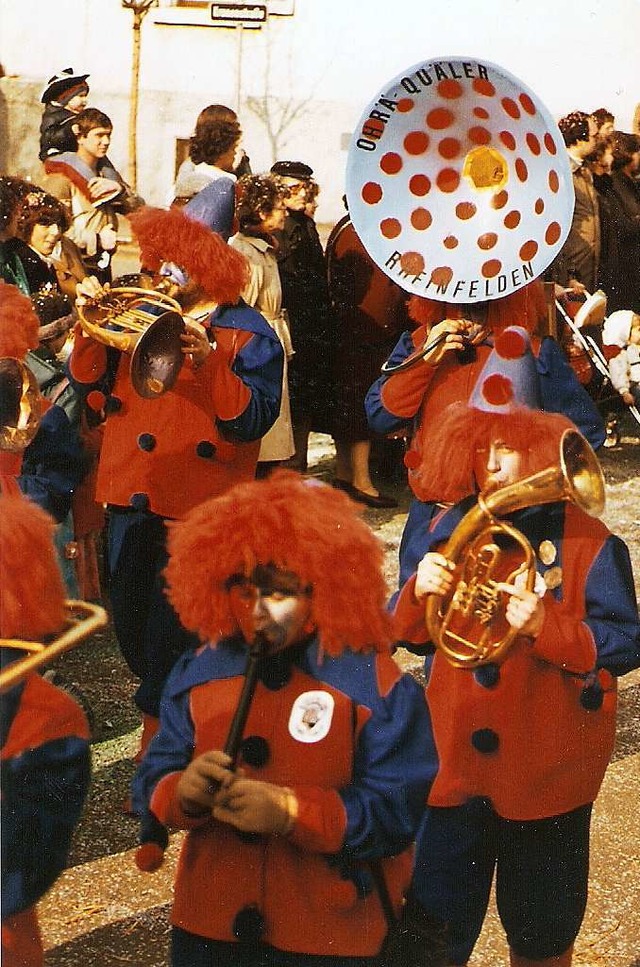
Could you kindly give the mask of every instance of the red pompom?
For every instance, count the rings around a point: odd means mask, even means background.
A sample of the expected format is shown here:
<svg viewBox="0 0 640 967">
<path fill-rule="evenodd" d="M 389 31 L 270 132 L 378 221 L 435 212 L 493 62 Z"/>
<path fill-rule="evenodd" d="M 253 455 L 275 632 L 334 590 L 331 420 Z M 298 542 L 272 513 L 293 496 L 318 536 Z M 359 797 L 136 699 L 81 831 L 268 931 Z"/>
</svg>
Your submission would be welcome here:
<svg viewBox="0 0 640 967">
<path fill-rule="evenodd" d="M 138 869 L 142 872 L 152 873 L 156 871 L 162 866 L 164 859 L 164 849 L 156 843 L 152 842 L 141 844 L 137 849 L 135 855 L 135 862 Z"/>
<path fill-rule="evenodd" d="M 482 394 L 487 403 L 493 406 L 502 406 L 506 405 L 512 401 L 514 396 L 513 387 L 511 380 L 504 376 L 496 373 L 489 376 L 484 380 L 482 387 Z"/>
<path fill-rule="evenodd" d="M 17 287 L 0 280 L 0 357 L 4 358 L 8 357 L 23 360 L 28 351 L 37 347 L 39 343 L 38 329 L 40 324 L 30 299 L 21 292 Z"/>
<path fill-rule="evenodd" d="M 86 401 L 89 408 L 96 412 L 100 412 L 104 408 L 106 400 L 105 394 L 97 390 L 92 390 L 87 396 Z"/>
<path fill-rule="evenodd" d="M 522 333 L 518 332 L 511 328 L 500 333 L 495 339 L 494 347 L 497 354 L 504 359 L 518 359 L 523 357 L 527 351 L 527 343 Z"/>
</svg>

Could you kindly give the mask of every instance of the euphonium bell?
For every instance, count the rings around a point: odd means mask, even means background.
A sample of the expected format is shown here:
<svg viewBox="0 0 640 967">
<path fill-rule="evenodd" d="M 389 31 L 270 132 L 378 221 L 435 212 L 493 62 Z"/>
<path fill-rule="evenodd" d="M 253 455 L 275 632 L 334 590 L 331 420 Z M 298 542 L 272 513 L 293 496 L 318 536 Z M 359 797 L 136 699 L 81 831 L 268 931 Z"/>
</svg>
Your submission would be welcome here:
<svg viewBox="0 0 640 967">
<path fill-rule="evenodd" d="M 180 336 L 185 330 L 180 304 L 165 293 L 138 287 L 113 287 L 98 298 L 77 306 L 81 327 L 90 336 L 103 344 L 131 354 L 130 374 L 133 386 L 137 393 L 144 398 L 155 398 L 172 388 L 179 374 L 184 358 Z"/>
<path fill-rule="evenodd" d="M 42 414 L 42 399 L 35 376 L 25 363 L 12 357 L 0 358 L 0 449 L 16 453 L 24 450 L 36 435 Z"/>
<path fill-rule="evenodd" d="M 489 662 L 500 662 L 519 633 L 507 622 L 505 614 L 510 588 L 521 580 L 529 591 L 533 589 L 536 573 L 534 552 L 525 536 L 509 524 L 496 518 L 521 509 L 564 500 L 573 502 L 591 516 L 599 516 L 604 506 L 604 479 L 596 456 L 588 442 L 576 430 L 565 430 L 560 442 L 559 466 L 553 466 L 484 496 L 480 495 L 477 503 L 458 524 L 442 551 L 443 555 L 456 566 L 457 582 L 446 596 L 428 594 L 426 601 L 426 624 L 432 641 L 455 667 L 472 669 Z"/>
</svg>

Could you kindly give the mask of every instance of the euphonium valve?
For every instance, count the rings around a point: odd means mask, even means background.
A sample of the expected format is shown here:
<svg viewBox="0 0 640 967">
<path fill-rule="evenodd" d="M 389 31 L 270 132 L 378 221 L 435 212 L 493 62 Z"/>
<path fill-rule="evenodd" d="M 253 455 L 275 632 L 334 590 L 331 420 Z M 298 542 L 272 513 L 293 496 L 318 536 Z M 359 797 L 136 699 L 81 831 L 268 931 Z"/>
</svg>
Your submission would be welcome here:
<svg viewBox="0 0 640 967">
<path fill-rule="evenodd" d="M 574 502 L 590 516 L 599 516 L 604 506 L 604 480 L 597 458 L 590 445 L 576 430 L 565 430 L 560 442 L 559 467 L 555 465 L 487 495 L 480 495 L 476 506 L 471 508 L 454 530 L 441 553 L 456 567 L 454 589 L 445 596 L 429 594 L 426 600 L 425 620 L 432 641 L 455 667 L 470 668 L 502 660 L 519 633 L 506 620 L 506 605 L 512 588 L 522 581 L 528 590 L 533 590 L 536 574 L 534 553 L 527 538 L 513 526 L 498 518 L 524 508 L 565 500 Z"/>
</svg>

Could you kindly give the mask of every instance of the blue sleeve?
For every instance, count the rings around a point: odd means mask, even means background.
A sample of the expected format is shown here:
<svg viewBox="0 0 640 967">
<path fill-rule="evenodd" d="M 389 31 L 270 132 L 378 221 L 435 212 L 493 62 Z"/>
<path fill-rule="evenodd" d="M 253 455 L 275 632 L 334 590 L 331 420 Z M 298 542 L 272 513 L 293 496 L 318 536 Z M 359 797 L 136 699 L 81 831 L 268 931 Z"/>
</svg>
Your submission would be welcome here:
<svg viewBox="0 0 640 967">
<path fill-rule="evenodd" d="M 542 342 L 539 354 L 536 361 L 540 382 L 543 409 L 550 412 L 562 413 L 570 419 L 595 450 L 602 445 L 606 437 L 606 432 L 603 420 L 590 396 L 578 380 L 557 343 L 548 336 Z"/>
<path fill-rule="evenodd" d="M 382 373 L 368 391 L 365 398 L 365 410 L 369 426 L 373 432 L 383 435 L 387 435 L 403 429 L 410 425 L 410 421 L 403 418 L 399 418 L 385 408 L 381 398 L 382 388 L 389 376 Z M 393 367 L 404 361 L 415 349 L 410 332 L 404 331 L 388 359 L 386 365 Z"/>
<path fill-rule="evenodd" d="M 606 669 L 615 675 L 624 674 L 640 666 L 640 623 L 635 593 L 633 575 L 627 545 L 619 538 L 612 534 L 602 547 L 589 572 L 585 589 L 586 623 L 591 629 L 597 648 L 597 667 Z"/>
<path fill-rule="evenodd" d="M 437 769 L 437 755 L 433 739 L 430 718 L 423 689 L 410 675 L 405 674 L 379 705 L 360 733 L 355 754 L 352 783 L 340 792 L 347 811 L 347 829 L 342 853 L 357 859 L 371 859 L 394 855 L 407 848 L 414 839 L 423 814 L 428 793 Z"/>
<path fill-rule="evenodd" d="M 2 912 L 3 918 L 29 908 L 43 896 L 66 866 L 73 832 L 81 814 L 90 779 L 90 754 L 88 741 L 77 737 L 65 737 L 47 743 L 2 762 Z"/>
<path fill-rule="evenodd" d="M 266 335 L 254 334 L 250 340 L 239 352 L 232 365 L 232 370 L 250 390 L 250 400 L 244 411 L 235 419 L 226 421 L 218 420 L 218 425 L 225 436 L 247 442 L 257 440 L 264 436 L 273 425 L 279 415 L 281 402 L 284 361 L 284 351 L 274 331 Z"/>
<path fill-rule="evenodd" d="M 25 450 L 21 473 L 17 481 L 21 491 L 31 500 L 53 516 L 58 523 L 65 519 L 70 510 L 73 493 L 86 474 L 89 466 L 88 458 L 77 429 L 73 428 L 63 410 L 55 404 L 45 413 L 35 437 Z"/>
</svg>

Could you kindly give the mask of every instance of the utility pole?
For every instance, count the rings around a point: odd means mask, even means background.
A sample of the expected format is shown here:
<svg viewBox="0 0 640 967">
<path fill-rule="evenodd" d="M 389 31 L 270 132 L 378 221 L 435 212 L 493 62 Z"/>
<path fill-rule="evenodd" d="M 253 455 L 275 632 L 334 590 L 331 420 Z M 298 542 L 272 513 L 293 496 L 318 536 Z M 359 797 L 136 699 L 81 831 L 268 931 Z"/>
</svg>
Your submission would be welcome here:
<svg viewBox="0 0 640 967">
<path fill-rule="evenodd" d="M 132 189 L 137 190 L 137 120 L 140 64 L 141 30 L 142 21 L 152 6 L 156 5 L 157 0 L 121 0 L 122 7 L 133 11 L 133 40 L 129 122 L 129 164 L 128 179 Z"/>
</svg>

